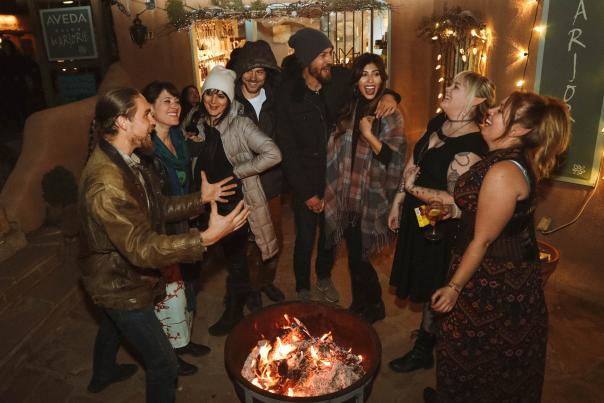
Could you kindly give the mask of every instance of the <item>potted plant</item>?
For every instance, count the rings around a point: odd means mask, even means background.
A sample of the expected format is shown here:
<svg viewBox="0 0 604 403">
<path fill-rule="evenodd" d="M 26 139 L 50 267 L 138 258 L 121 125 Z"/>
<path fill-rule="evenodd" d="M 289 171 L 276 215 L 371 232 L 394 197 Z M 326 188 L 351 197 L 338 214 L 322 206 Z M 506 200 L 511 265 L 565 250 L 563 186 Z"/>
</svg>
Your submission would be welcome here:
<svg viewBox="0 0 604 403">
<path fill-rule="evenodd" d="M 78 232 L 77 210 L 76 206 L 78 191 L 77 184 L 73 173 L 62 166 L 56 166 L 42 177 L 42 182 L 43 198 L 47 204 L 47 220 L 48 224 L 57 226 L 63 231 L 65 235 L 72 236 Z"/>
</svg>

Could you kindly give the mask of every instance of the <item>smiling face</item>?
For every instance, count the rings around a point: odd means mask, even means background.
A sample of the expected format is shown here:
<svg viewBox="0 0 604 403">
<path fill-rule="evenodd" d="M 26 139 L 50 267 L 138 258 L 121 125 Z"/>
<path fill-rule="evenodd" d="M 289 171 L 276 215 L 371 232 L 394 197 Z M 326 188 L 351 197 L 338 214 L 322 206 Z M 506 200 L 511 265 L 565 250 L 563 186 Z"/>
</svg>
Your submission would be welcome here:
<svg viewBox="0 0 604 403">
<path fill-rule="evenodd" d="M 359 90 L 363 97 L 369 100 L 374 99 L 382 86 L 382 79 L 378 67 L 373 63 L 368 63 L 363 69 L 361 77 L 357 84 Z"/>
<path fill-rule="evenodd" d="M 445 94 L 441 104 L 442 109 L 446 112 L 449 117 L 453 119 L 460 119 L 463 114 L 467 112 L 469 95 L 467 86 L 464 80 L 456 77 L 452 83 L 452 84 L 445 88 Z"/>
<path fill-rule="evenodd" d="M 509 106 L 506 107 L 508 98 L 506 98 L 498 105 L 488 110 L 484 123 L 481 128 L 481 132 L 484 139 L 491 149 L 497 148 L 497 144 L 504 142 L 509 137 L 507 132 L 510 117 L 509 114 L 510 113 Z M 515 131 L 515 130 L 519 129 L 517 122 L 512 126 L 511 130 Z"/>
<path fill-rule="evenodd" d="M 320 82 L 324 83 L 328 82 L 331 78 L 331 68 L 333 64 L 333 48 L 328 48 L 323 51 L 312 61 L 308 67 L 308 70 L 311 76 L 312 76 Z"/>
<path fill-rule="evenodd" d="M 213 89 L 207 89 L 203 94 L 202 100 L 205 108 L 209 116 L 213 121 L 221 117 L 229 103 L 229 99 L 222 91 Z"/>
<path fill-rule="evenodd" d="M 148 149 L 153 147 L 151 136 L 151 134 L 155 127 L 155 120 L 151 112 L 151 106 L 145 99 L 143 96 L 138 96 L 135 101 L 136 112 L 131 119 L 124 118 L 120 123 L 123 124 L 123 128 L 129 136 L 131 146 L 134 148 L 139 148 Z"/>
<path fill-rule="evenodd" d="M 254 68 L 249 70 L 242 74 L 241 78 L 242 84 L 242 88 L 244 95 L 248 98 L 253 98 L 258 95 L 260 91 L 264 85 L 266 80 L 267 74 L 266 70 L 263 68 Z"/>
<path fill-rule="evenodd" d="M 181 111 L 181 107 L 179 98 L 170 94 L 167 90 L 163 90 L 152 105 L 152 110 L 158 125 L 162 125 L 170 127 L 179 125 L 179 118 Z"/>
</svg>

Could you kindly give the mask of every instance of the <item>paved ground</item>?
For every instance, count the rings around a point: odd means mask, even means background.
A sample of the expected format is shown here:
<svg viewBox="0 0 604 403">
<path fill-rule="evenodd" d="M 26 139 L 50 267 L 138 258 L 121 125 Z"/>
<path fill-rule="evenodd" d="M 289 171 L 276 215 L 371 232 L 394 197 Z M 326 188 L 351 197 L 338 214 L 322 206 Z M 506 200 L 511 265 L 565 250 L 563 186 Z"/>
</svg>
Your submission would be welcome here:
<svg viewBox="0 0 604 403">
<path fill-rule="evenodd" d="M 80 304 L 58 323 L 54 329 L 41 339 L 34 352 L 34 358 L 23 366 L 10 385 L 2 385 L 6 393 L 0 394 L 0 403 L 63 403 L 144 403 L 144 373 L 141 369 L 133 378 L 120 384 L 113 385 L 98 395 L 88 394 L 85 389 L 91 374 L 92 346 L 97 327 L 93 316 L 86 304 Z M 550 331 L 546 377 L 543 402 L 561 403 L 572 402 L 604 402 L 604 316 L 601 309 L 565 295 L 553 281 L 546 289 L 550 314 Z M 398 302 L 386 287 L 393 251 L 389 250 L 374 262 L 383 285 L 388 318 L 374 325 L 383 344 L 383 365 L 376 379 L 370 401 L 374 403 L 391 402 L 420 402 L 423 388 L 434 384 L 434 370 L 428 370 L 402 375 L 389 370 L 386 362 L 409 349 L 412 343 L 410 334 L 418 325 L 421 316 L 418 308 Z M 207 327 L 216 320 L 222 311 L 222 299 L 224 288 L 224 272 L 218 263 L 204 271 L 203 289 L 198 298 L 201 309 L 194 325 L 193 340 L 210 345 L 213 350 L 209 356 L 188 360 L 201 368 L 196 375 L 180 378 L 176 402 L 210 402 L 231 403 L 237 401 L 233 388 L 224 370 L 222 353 L 225 339 L 209 336 Z M 285 291 L 288 298 L 295 297 L 291 258 L 293 244 L 291 214 L 284 216 L 285 234 L 285 245 L 276 283 Z M 344 250 L 340 250 L 333 276 L 342 294 L 341 304 L 346 307 L 350 302 L 349 283 Z M 120 353 L 121 362 L 134 362 L 132 356 L 123 348 Z"/>
</svg>

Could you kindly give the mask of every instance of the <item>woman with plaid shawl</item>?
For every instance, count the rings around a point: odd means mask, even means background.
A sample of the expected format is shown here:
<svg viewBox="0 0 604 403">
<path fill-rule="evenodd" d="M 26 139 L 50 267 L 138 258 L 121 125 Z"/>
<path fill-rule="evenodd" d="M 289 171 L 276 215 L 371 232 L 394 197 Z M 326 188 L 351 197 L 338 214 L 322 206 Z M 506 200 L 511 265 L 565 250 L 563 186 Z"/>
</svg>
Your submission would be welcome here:
<svg viewBox="0 0 604 403">
<path fill-rule="evenodd" d="M 346 239 L 352 288 L 352 303 L 349 308 L 370 323 L 383 319 L 385 314 L 378 277 L 369 260 L 370 255 L 383 249 L 396 235 L 388 227 L 388 217 L 390 206 L 395 195 L 404 166 L 406 142 L 403 130 L 403 116 L 398 110 L 386 117 L 376 118 L 375 113 L 377 104 L 383 93 L 387 76 L 384 63 L 380 56 L 367 53 L 357 57 L 352 67 L 353 96 L 337 120 L 337 125 L 328 142 L 327 155 L 326 185 L 324 203 L 326 249 L 336 246 L 342 238 Z"/>
</svg>

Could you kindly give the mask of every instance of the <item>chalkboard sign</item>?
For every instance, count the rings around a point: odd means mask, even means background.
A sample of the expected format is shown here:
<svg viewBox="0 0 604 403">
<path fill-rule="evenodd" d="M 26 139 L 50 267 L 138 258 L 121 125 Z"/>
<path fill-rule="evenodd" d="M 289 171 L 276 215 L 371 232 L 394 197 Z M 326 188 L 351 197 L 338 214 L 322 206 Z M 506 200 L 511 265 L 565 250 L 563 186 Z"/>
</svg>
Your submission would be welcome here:
<svg viewBox="0 0 604 403">
<path fill-rule="evenodd" d="M 97 57 L 97 53 L 90 6 L 83 6 L 81 7 L 75 7 L 40 10 L 41 23 L 48 57 L 50 61 L 70 59 L 89 59 Z"/>
<path fill-rule="evenodd" d="M 604 35 L 601 30 L 604 23 L 604 0 L 545 0 L 543 6 L 542 25 L 546 27 L 541 40 L 535 86 L 535 91 L 543 95 L 557 96 L 567 102 L 571 109 L 572 123 L 572 135 L 568 153 L 564 163 L 557 172 L 556 179 L 579 184 L 594 186 L 598 177 L 602 153 L 604 122 Z"/>
</svg>

